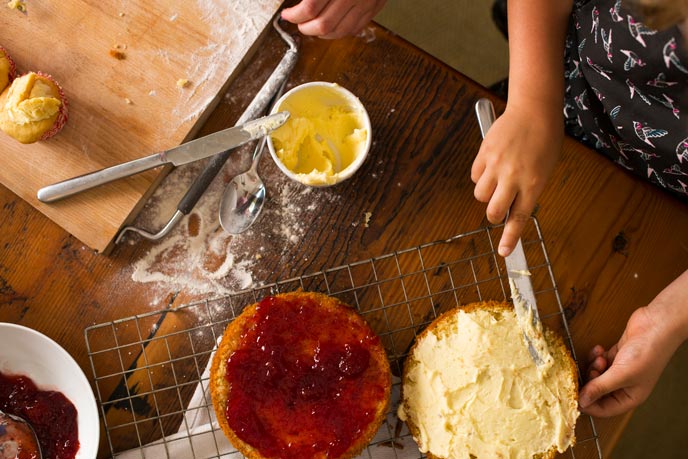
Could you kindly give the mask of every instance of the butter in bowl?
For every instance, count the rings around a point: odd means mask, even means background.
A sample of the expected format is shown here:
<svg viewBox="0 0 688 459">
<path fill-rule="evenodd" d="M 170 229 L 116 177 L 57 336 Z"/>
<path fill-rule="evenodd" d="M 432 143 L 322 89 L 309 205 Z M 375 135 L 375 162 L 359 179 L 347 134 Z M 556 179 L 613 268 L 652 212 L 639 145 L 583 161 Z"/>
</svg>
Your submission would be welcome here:
<svg viewBox="0 0 688 459">
<path fill-rule="evenodd" d="M 273 112 L 286 111 L 290 112 L 290 118 L 283 126 L 272 132 L 268 138 L 268 147 L 273 159 L 281 170 L 290 178 L 306 185 L 318 187 L 335 185 L 351 177 L 360 167 L 365 160 L 371 144 L 371 124 L 368 114 L 360 100 L 349 91 L 335 83 L 323 82 L 310 82 L 293 88 L 283 95 L 274 105 Z"/>
</svg>

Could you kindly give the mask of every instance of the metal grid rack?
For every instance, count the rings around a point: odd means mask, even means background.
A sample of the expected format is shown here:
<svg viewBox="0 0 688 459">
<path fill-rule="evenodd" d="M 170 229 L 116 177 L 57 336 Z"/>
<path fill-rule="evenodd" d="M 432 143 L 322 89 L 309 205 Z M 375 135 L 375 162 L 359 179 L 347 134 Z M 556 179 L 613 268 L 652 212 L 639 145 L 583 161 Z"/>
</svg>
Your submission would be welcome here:
<svg viewBox="0 0 688 459">
<path fill-rule="evenodd" d="M 216 423 L 208 390 L 207 366 L 216 343 L 227 325 L 244 307 L 272 294 L 300 289 L 322 292 L 337 297 L 357 310 L 379 335 L 386 349 L 394 377 L 392 400 L 386 420 L 377 435 L 360 457 L 371 459 L 423 459 L 405 426 L 396 416 L 402 364 L 417 334 L 440 314 L 454 307 L 476 301 L 508 299 L 510 295 L 504 262 L 495 249 L 503 226 L 491 226 L 420 246 L 290 279 L 225 296 L 131 317 L 86 328 L 85 335 L 108 446 L 113 457 L 141 459 L 158 458 L 243 458 L 241 454 L 232 449 Z M 543 324 L 561 333 L 573 353 L 571 336 L 538 222 L 534 218 L 521 236 Z M 601 459 L 602 453 L 593 419 L 581 414 L 576 429 L 577 444 L 558 457 Z"/>
</svg>

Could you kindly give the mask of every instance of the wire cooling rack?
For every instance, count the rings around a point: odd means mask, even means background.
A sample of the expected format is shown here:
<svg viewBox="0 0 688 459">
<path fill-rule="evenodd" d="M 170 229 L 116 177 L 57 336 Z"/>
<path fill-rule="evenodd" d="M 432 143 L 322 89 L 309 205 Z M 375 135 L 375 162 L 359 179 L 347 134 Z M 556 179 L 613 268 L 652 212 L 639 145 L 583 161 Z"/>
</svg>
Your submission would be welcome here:
<svg viewBox="0 0 688 459">
<path fill-rule="evenodd" d="M 85 336 L 108 447 L 112 457 L 127 459 L 174 458 L 243 458 L 230 445 L 217 425 L 208 389 L 207 366 L 216 343 L 226 327 L 246 306 L 272 294 L 300 289 L 323 292 L 336 297 L 355 308 L 379 335 L 386 349 L 393 373 L 392 402 L 385 421 L 374 439 L 360 457 L 371 459 L 424 459 L 405 426 L 396 416 L 403 362 L 417 334 L 440 314 L 454 307 L 477 301 L 509 299 L 510 295 L 504 261 L 494 250 L 503 228 L 492 226 L 457 235 L 451 238 L 255 288 L 220 298 L 210 299 L 88 327 Z M 521 236 L 541 317 L 544 324 L 564 336 L 575 358 L 570 332 L 537 220 L 533 219 Z M 593 418 L 581 414 L 576 427 L 577 444 L 558 457 L 603 458 Z"/>
</svg>

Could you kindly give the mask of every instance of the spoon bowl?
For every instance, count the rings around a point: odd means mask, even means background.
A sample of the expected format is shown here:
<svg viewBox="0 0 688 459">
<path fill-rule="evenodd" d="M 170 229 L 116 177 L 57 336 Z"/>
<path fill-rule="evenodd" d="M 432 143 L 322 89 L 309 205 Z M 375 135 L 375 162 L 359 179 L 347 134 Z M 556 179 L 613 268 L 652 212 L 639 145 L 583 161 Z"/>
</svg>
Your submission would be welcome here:
<svg viewBox="0 0 688 459">
<path fill-rule="evenodd" d="M 25 420 L 18 416 L 0 411 L 0 458 L 15 458 L 42 459 L 42 454 L 39 442 L 33 427 Z"/>
<path fill-rule="evenodd" d="M 266 138 L 264 137 L 257 146 L 254 152 L 251 166 L 247 171 L 236 176 L 227 186 L 220 202 L 219 220 L 223 229 L 230 234 L 240 234 L 247 230 L 257 219 L 263 207 L 266 195 L 266 187 L 257 172 L 258 163 L 266 145 Z"/>
</svg>

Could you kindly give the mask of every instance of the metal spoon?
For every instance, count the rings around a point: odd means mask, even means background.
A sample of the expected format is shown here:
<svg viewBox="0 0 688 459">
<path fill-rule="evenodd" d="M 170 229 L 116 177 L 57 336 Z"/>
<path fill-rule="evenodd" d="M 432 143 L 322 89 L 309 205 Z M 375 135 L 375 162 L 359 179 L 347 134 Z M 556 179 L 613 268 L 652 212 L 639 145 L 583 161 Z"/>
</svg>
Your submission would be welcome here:
<svg viewBox="0 0 688 459">
<path fill-rule="evenodd" d="M 247 230 L 255 221 L 261 212 L 266 196 L 266 188 L 257 172 L 259 161 L 267 142 L 267 136 L 264 136 L 257 144 L 253 154 L 252 163 L 248 170 L 236 176 L 227 186 L 220 202 L 219 218 L 221 226 L 225 231 L 231 234 L 239 234 Z M 282 78 L 282 82 L 273 97 L 268 112 L 272 109 L 285 90 L 288 74 L 286 72 Z"/>
<path fill-rule="evenodd" d="M 20 417 L 12 414 L 6 413 L 0 410 L 0 459 L 10 458 L 11 459 L 22 457 L 33 459 L 42 459 L 42 452 L 35 432 L 33 428 L 27 421 Z"/>
<path fill-rule="evenodd" d="M 266 197 L 266 187 L 256 171 L 266 144 L 266 137 L 262 137 L 253 153 L 252 164 L 247 171 L 236 176 L 227 186 L 220 203 L 219 221 L 223 229 L 231 234 L 238 234 L 247 230 L 254 223 L 261 211 Z"/>
<path fill-rule="evenodd" d="M 258 164 L 268 138 L 264 137 L 258 144 L 254 152 L 251 166 L 248 171 L 238 175 L 227 186 L 220 202 L 219 218 L 222 229 L 231 234 L 238 234 L 247 230 L 255 221 L 261 212 L 266 195 L 266 189 L 264 184 L 257 173 Z M 289 47 L 287 52 L 278 65 L 278 69 L 273 74 L 276 90 L 271 99 L 269 112 L 284 91 L 288 77 L 295 64 L 298 55 L 296 43 L 293 38 L 280 27 L 278 18 L 272 23 Z"/>
</svg>

